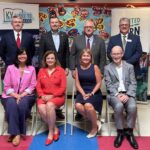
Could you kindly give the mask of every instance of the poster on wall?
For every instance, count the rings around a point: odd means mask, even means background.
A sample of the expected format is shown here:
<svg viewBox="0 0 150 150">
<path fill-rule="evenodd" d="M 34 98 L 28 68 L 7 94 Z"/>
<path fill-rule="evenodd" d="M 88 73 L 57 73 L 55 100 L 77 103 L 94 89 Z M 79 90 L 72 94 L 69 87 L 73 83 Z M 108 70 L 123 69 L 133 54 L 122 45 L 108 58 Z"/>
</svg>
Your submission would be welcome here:
<svg viewBox="0 0 150 150">
<path fill-rule="evenodd" d="M 24 29 L 39 29 L 39 5 L 37 4 L 31 4 L 15 3 L 1 3 L 0 1 L 0 30 L 5 30 L 12 29 L 10 22 L 11 22 L 12 18 L 14 15 L 18 15 L 22 16 L 24 23 Z"/>
<path fill-rule="evenodd" d="M 112 16 L 111 31 L 111 35 L 114 35 L 119 33 L 119 22 L 120 18 L 125 17 L 126 17 L 130 19 L 130 32 L 134 34 L 139 35 L 141 40 L 143 52 L 141 59 L 140 58 L 141 75 L 137 80 L 137 100 L 142 102 L 146 102 L 147 104 L 147 94 L 150 95 L 150 80 L 148 76 L 150 73 L 148 73 L 148 69 L 150 70 L 148 67 L 148 62 L 150 47 L 150 41 L 149 43 L 150 35 L 150 8 L 133 8 L 135 9 L 129 8 L 114 8 L 116 9 L 112 9 Z"/>
<path fill-rule="evenodd" d="M 110 30 L 111 12 L 111 10 L 106 8 L 100 8 L 95 6 L 91 7 L 85 7 L 81 8 L 80 6 L 70 7 L 64 7 L 63 4 L 58 4 L 57 6 L 53 7 L 40 7 L 40 13 L 39 11 L 40 21 L 40 31 L 42 32 L 46 32 L 50 30 L 49 22 L 49 18 L 56 16 L 59 18 L 60 22 L 60 30 L 64 31 L 68 34 L 70 43 L 70 47 L 71 46 L 73 37 L 79 35 L 77 34 L 82 34 L 84 22 L 88 19 L 93 19 L 95 22 L 95 34 L 97 34 L 101 36 L 106 42 L 107 43 L 108 38 L 109 40 Z"/>
</svg>

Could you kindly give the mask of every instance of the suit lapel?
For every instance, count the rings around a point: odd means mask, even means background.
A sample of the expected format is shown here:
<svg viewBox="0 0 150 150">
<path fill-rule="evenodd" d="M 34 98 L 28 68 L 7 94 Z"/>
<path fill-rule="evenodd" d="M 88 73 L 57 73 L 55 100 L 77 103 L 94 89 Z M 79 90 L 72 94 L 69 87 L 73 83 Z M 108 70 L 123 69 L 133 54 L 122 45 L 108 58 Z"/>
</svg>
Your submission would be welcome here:
<svg viewBox="0 0 150 150">
<path fill-rule="evenodd" d="M 85 35 L 82 35 L 81 39 L 80 43 L 81 41 L 82 49 L 86 48 L 86 40 Z"/>
<path fill-rule="evenodd" d="M 122 68 L 123 78 L 124 86 L 125 84 L 125 77 L 129 76 L 128 75 L 128 69 L 125 61 L 122 61 Z"/>
<path fill-rule="evenodd" d="M 48 44 L 49 42 L 51 46 L 52 44 L 52 50 L 55 50 L 57 53 L 55 46 L 52 35 L 52 34 L 51 30 L 49 33 L 48 31 L 48 40 L 47 38 Z"/>
<path fill-rule="evenodd" d="M 58 51 L 62 51 L 61 50 L 63 43 L 64 40 L 62 39 L 64 38 L 62 32 L 59 33 L 60 42 L 59 46 Z"/>
<path fill-rule="evenodd" d="M 111 70 L 114 74 L 119 81 L 119 77 L 114 64 L 112 62 L 110 68 Z"/>
<path fill-rule="evenodd" d="M 96 45 L 97 39 L 94 34 L 93 38 L 93 42 L 91 48 L 92 52 L 94 50 Z"/>
<path fill-rule="evenodd" d="M 14 44 L 17 48 L 17 44 L 15 38 L 14 32 L 12 31 L 10 35 L 11 37 L 9 38 L 13 41 L 11 42 L 14 43 Z"/>
</svg>

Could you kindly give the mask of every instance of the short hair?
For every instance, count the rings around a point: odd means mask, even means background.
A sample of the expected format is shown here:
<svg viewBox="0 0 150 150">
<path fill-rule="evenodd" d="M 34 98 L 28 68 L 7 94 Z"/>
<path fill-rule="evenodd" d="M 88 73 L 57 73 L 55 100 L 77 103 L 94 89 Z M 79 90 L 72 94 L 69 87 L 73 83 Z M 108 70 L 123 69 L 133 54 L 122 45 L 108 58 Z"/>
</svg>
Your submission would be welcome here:
<svg viewBox="0 0 150 150">
<path fill-rule="evenodd" d="M 18 18 L 22 20 L 23 23 L 23 19 L 22 16 L 18 15 L 14 15 L 12 18 L 12 22 L 11 20 L 12 23 L 13 19 Z"/>
<path fill-rule="evenodd" d="M 46 63 L 46 59 L 48 55 L 53 54 L 55 56 L 55 60 L 56 60 L 55 66 L 61 66 L 57 56 L 56 52 L 52 50 L 47 50 L 49 51 L 46 51 L 43 57 L 42 62 L 42 67 L 47 68 L 48 66 Z"/>
<path fill-rule="evenodd" d="M 24 53 L 25 51 L 27 56 L 27 61 L 24 63 L 28 66 L 32 64 L 30 62 L 29 59 L 29 55 L 27 50 L 25 50 L 27 49 L 22 47 L 17 49 L 16 57 L 14 63 L 14 65 L 18 68 L 20 63 L 18 59 L 18 56 Z"/>
<path fill-rule="evenodd" d="M 93 19 L 89 19 L 85 21 L 84 26 L 85 28 L 85 24 L 88 22 L 92 22 L 95 28 L 95 23 Z"/>
<path fill-rule="evenodd" d="M 80 64 L 82 64 L 81 60 L 82 56 L 84 53 L 88 53 L 91 57 L 91 62 L 93 65 L 94 61 L 94 60 L 92 52 L 90 49 L 85 48 L 85 49 L 82 50 L 80 54 L 80 58 L 79 56 L 80 60 Z"/>
<path fill-rule="evenodd" d="M 130 26 L 130 19 L 125 17 L 121 18 L 120 17 L 119 24 L 120 26 L 121 21 L 127 21 L 129 24 Z"/>
</svg>

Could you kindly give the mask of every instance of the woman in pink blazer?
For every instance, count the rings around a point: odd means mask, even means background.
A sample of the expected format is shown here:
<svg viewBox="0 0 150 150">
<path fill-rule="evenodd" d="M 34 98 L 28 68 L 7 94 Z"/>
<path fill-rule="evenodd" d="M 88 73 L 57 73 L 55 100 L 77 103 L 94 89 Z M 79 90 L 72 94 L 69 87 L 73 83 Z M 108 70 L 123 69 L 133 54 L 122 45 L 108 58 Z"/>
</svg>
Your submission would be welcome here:
<svg viewBox="0 0 150 150">
<path fill-rule="evenodd" d="M 13 146 L 18 146 L 20 142 L 20 135 L 25 135 L 26 133 L 26 119 L 30 114 L 31 109 L 35 101 L 35 97 L 34 92 L 36 84 L 36 74 L 35 69 L 34 67 L 29 65 L 28 56 L 28 52 L 24 49 L 22 48 L 17 50 L 16 61 L 13 65 L 9 65 L 7 68 L 6 73 L 4 79 L 4 89 L 2 95 L 2 103 L 4 106 L 6 114 L 6 118 L 8 122 L 8 132 L 10 135 L 8 139 L 8 142 L 12 142 Z"/>
</svg>

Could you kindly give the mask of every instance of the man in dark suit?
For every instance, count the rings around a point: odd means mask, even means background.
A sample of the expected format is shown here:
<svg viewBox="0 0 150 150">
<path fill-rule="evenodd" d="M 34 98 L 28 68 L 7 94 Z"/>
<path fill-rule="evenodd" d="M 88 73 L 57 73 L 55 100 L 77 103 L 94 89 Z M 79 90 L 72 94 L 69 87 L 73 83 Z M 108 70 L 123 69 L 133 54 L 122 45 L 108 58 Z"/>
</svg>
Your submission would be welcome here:
<svg viewBox="0 0 150 150">
<path fill-rule="evenodd" d="M 124 51 L 123 61 L 124 60 L 125 60 L 129 63 L 133 65 L 134 65 L 134 69 L 136 76 L 136 77 L 140 75 L 141 75 L 140 67 L 139 62 L 140 58 L 142 55 L 142 48 L 141 44 L 140 37 L 131 33 L 129 33 L 130 27 L 130 20 L 127 18 L 121 18 L 119 24 L 120 33 L 116 35 L 111 37 L 108 46 L 107 51 L 107 55 L 110 60 L 112 60 L 110 53 L 112 48 L 116 45 L 118 45 L 122 47 Z"/>
<path fill-rule="evenodd" d="M 103 40 L 97 35 L 93 35 L 95 26 L 93 20 L 87 20 L 84 25 L 84 29 L 83 34 L 76 37 L 75 37 L 71 48 L 70 57 L 70 70 L 72 70 L 72 75 L 74 79 L 75 75 L 75 68 L 78 63 L 79 65 L 79 59 L 80 53 L 82 50 L 86 48 L 91 49 L 94 59 L 94 64 L 97 64 L 99 67 L 102 73 L 103 74 L 105 63 L 106 65 L 106 55 L 105 44 Z M 81 120 L 82 118 L 82 117 L 78 112 L 75 118 L 77 120 Z"/>
<path fill-rule="evenodd" d="M 42 34 L 40 41 L 40 48 L 39 55 L 39 59 L 40 61 L 46 51 L 51 50 L 55 51 L 57 55 L 59 61 L 61 65 L 66 71 L 66 75 L 68 75 L 69 71 L 68 69 L 69 67 L 69 46 L 68 37 L 66 33 L 61 31 L 59 31 L 59 19 L 56 17 L 52 17 L 54 18 L 50 18 L 50 23 L 51 31 L 50 31 L 46 33 Z M 64 117 L 59 108 L 56 112 L 57 117 L 64 119 Z"/>
<path fill-rule="evenodd" d="M 136 85 L 137 87 L 133 65 L 130 64 L 125 61 L 122 60 L 124 54 L 123 49 L 119 46 L 114 46 L 111 51 L 110 53 L 112 60 L 110 64 L 105 67 L 104 76 L 106 87 L 108 92 L 107 99 L 109 103 L 112 107 L 114 111 L 114 116 L 117 129 L 117 136 L 114 142 L 114 146 L 118 148 L 119 147 L 120 147 L 123 141 L 125 135 L 130 144 L 134 149 L 138 149 L 138 145 L 134 136 L 133 131 L 135 125 L 137 113 L 137 109 L 135 97 L 136 97 Z M 126 128 L 124 127 L 125 121 L 124 115 L 123 114 L 125 108 L 126 114 Z"/>
<path fill-rule="evenodd" d="M 93 54 L 94 60 L 94 64 L 97 64 L 103 73 L 105 64 L 106 64 L 106 55 L 105 44 L 103 40 L 98 35 L 94 35 L 94 28 L 95 28 L 93 20 L 87 20 L 84 25 L 84 30 L 83 34 L 76 37 L 75 37 L 71 48 L 70 57 L 70 70 L 71 68 L 73 75 L 74 73 L 74 71 L 77 64 L 79 64 L 79 59 L 80 53 L 83 49 L 87 48 L 91 49 L 91 50 Z"/>
<path fill-rule="evenodd" d="M 6 65 L 6 68 L 9 65 L 14 63 L 16 55 L 17 49 L 21 47 L 25 48 L 27 51 L 29 56 L 28 60 L 29 58 L 30 64 L 35 51 L 34 40 L 31 34 L 23 31 L 22 29 L 24 24 L 23 25 L 23 20 L 21 16 L 13 16 L 11 23 L 13 30 L 9 32 L 2 36 L 2 38 L 0 44 L 0 55 L 4 61 Z"/>
</svg>

